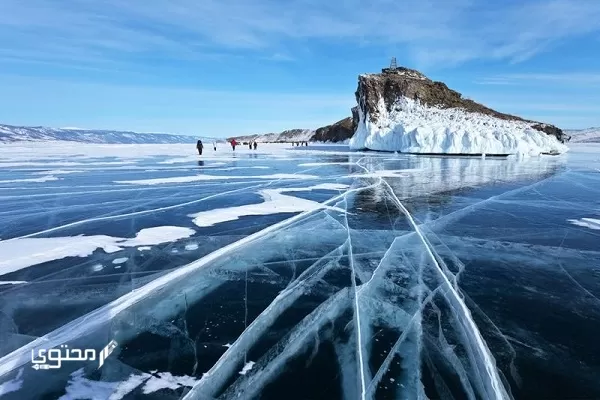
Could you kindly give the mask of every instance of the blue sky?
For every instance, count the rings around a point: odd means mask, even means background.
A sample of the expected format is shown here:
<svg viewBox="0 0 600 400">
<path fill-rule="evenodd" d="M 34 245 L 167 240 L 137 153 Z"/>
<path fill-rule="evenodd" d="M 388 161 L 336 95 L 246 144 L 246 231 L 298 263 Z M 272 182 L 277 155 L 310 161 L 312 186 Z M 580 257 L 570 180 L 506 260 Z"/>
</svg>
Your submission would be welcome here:
<svg viewBox="0 0 600 400">
<path fill-rule="evenodd" d="M 0 21 L 0 123 L 62 127 L 100 128 L 222 136 L 279 131 L 291 128 L 316 128 L 351 115 L 358 73 L 379 71 L 395 55 L 400 64 L 419 69 L 434 80 L 441 80 L 468 97 L 499 110 L 555 124 L 565 129 L 600 126 L 600 0 L 369 0 L 111 0 L 0 0 L 3 17 Z"/>
</svg>

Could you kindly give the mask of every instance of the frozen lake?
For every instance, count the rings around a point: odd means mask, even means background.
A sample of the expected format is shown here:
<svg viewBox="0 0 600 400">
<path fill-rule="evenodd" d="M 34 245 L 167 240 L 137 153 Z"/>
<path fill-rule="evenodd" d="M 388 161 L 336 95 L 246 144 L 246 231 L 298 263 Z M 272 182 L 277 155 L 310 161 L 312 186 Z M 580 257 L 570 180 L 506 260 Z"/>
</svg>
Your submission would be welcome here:
<svg viewBox="0 0 600 400">
<path fill-rule="evenodd" d="M 576 145 L 565 156 L 522 159 L 451 158 L 351 152 L 344 146 L 295 147 L 261 144 L 256 152 L 240 145 L 235 152 L 221 143 L 215 153 L 209 145 L 201 158 L 190 145 L 90 145 L 58 143 L 3 144 L 0 154 L 0 396 L 4 399 L 214 399 L 310 399 L 517 398 L 600 398 L 600 145 Z M 100 350 L 113 339 L 119 344 L 99 369 L 98 361 L 66 360 L 66 348 Z M 64 352 L 61 368 L 33 370 L 32 353 L 53 348 Z"/>
</svg>

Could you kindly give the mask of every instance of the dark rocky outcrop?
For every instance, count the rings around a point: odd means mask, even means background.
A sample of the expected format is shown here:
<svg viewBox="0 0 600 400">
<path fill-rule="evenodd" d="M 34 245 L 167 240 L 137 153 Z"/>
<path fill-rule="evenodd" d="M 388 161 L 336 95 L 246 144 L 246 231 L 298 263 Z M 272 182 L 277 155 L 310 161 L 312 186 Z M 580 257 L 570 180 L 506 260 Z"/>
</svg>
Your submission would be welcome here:
<svg viewBox="0 0 600 400">
<path fill-rule="evenodd" d="M 352 118 L 348 117 L 333 124 L 322 127 L 317 129 L 315 133 L 311 138 L 310 141 L 329 142 L 340 142 L 351 138 L 355 131 L 355 126 Z"/>
</svg>

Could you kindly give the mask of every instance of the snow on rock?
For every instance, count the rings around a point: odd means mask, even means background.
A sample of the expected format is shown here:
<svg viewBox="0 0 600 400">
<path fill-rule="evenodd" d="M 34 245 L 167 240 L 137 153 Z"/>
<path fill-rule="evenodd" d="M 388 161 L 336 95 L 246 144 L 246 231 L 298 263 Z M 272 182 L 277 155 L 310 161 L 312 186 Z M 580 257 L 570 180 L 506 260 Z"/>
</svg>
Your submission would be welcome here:
<svg viewBox="0 0 600 400">
<path fill-rule="evenodd" d="M 439 108 L 422 104 L 418 101 L 403 97 L 399 97 L 389 111 L 381 97 L 377 106 L 377 118 L 372 117 L 359 106 L 359 120 L 356 132 L 350 141 L 350 148 L 357 150 L 365 149 L 384 151 L 397 151 L 405 153 L 470 154 L 505 154 L 538 155 L 544 153 L 560 154 L 565 152 L 569 149 L 552 136 L 531 127 L 532 123 L 524 121 L 500 119 L 491 115 L 470 112 L 457 108 Z"/>
<path fill-rule="evenodd" d="M 116 265 L 125 263 L 128 259 L 127 257 L 123 257 L 112 260 L 114 261 L 111 262 Z"/>
</svg>

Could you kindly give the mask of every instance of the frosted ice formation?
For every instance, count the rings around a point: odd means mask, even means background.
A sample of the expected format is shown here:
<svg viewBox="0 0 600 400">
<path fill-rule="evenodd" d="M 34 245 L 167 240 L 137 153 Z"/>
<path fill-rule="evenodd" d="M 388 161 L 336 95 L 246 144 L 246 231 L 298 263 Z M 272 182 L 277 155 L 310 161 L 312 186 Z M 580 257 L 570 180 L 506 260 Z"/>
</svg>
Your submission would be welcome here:
<svg viewBox="0 0 600 400">
<path fill-rule="evenodd" d="M 423 105 L 417 101 L 401 96 L 388 113 L 384 100 L 380 98 L 377 111 L 379 115 L 375 120 L 369 115 L 365 115 L 359 106 L 359 121 L 356 132 L 350 141 L 350 147 L 357 150 L 364 149 L 384 151 L 396 151 L 404 153 L 467 154 L 493 154 L 500 155 L 515 154 L 536 156 L 543 153 L 564 153 L 569 149 L 559 142 L 555 137 L 531 128 L 532 123 L 505 120 L 482 114 L 467 112 L 461 109 L 442 109 Z"/>
</svg>

